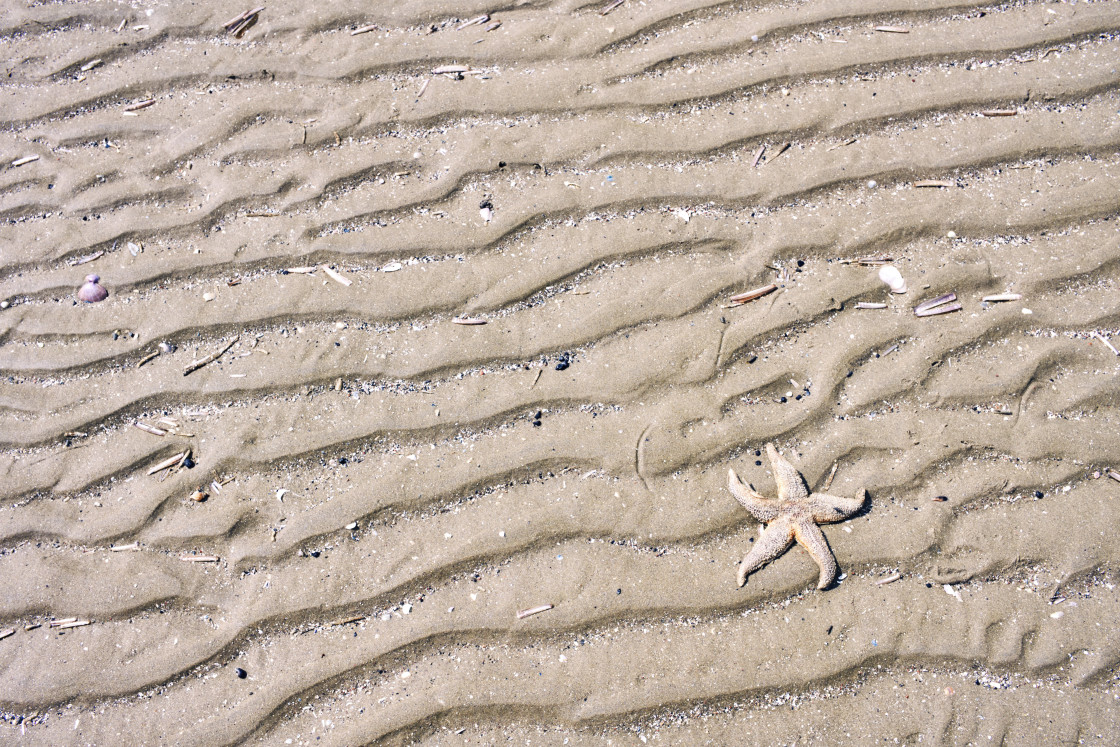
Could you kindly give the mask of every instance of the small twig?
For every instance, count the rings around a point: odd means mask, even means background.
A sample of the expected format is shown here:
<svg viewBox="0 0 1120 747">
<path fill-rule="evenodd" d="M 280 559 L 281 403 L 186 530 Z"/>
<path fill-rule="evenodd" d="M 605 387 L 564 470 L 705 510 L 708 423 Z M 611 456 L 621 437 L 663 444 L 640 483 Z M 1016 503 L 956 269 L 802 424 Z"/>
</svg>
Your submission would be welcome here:
<svg viewBox="0 0 1120 747">
<path fill-rule="evenodd" d="M 208 555 L 195 555 L 191 556 L 181 556 L 180 559 L 185 562 L 199 563 L 204 562 L 219 562 L 220 558 L 218 556 Z"/>
<path fill-rule="evenodd" d="M 159 350 L 150 354 L 139 361 L 137 365 L 138 368 L 143 366 L 147 363 L 153 360 L 160 355 Z"/>
<path fill-rule="evenodd" d="M 217 352 L 211 354 L 200 360 L 192 362 L 185 370 L 183 375 L 186 376 L 204 366 L 218 359 L 234 345 L 239 341 L 241 335 L 236 335 L 230 342 Z"/>
<path fill-rule="evenodd" d="M 901 579 L 901 574 L 897 572 L 875 582 L 875 585 L 879 586 L 891 583 Z"/>
<path fill-rule="evenodd" d="M 39 160 L 40 156 L 38 155 L 29 155 L 11 162 L 11 167 L 17 167 Z"/>
<path fill-rule="evenodd" d="M 356 615 L 351 617 L 340 620 L 335 621 L 330 623 L 331 626 L 340 626 L 345 625 L 364 620 L 367 617 L 363 615 Z"/>
<path fill-rule="evenodd" d="M 351 36 L 355 36 L 376 30 L 377 26 L 373 24 L 370 24 L 351 31 Z"/>
<path fill-rule="evenodd" d="M 151 106 L 156 103 L 155 99 L 147 99 L 128 106 L 124 108 L 124 112 L 134 112 Z"/>
<path fill-rule="evenodd" d="M 920 181 L 914 182 L 913 187 L 918 188 L 948 188 L 956 186 L 953 182 L 940 180 L 924 180 Z"/>
<path fill-rule="evenodd" d="M 600 10 L 600 14 L 604 16 L 608 14 L 622 5 L 626 0 L 614 0 L 606 6 Z"/>
</svg>

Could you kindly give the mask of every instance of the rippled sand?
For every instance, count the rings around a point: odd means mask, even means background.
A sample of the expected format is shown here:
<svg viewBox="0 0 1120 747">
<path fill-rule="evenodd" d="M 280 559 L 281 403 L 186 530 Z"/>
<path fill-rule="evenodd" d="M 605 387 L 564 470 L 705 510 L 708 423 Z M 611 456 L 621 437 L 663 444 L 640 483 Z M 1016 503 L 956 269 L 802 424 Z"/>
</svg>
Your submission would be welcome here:
<svg viewBox="0 0 1120 747">
<path fill-rule="evenodd" d="M 621 6 L 528 0 L 508 7 L 413 0 L 400 3 L 270 3 L 239 39 L 221 27 L 244 7 L 215 3 L 3 3 L 0 157 L 0 635 L 0 742 L 14 744 L 627 744 L 1114 743 L 1120 722 L 1120 473 L 1120 360 L 1103 341 L 1120 346 L 1120 2 L 731 2 L 627 0 Z M 872 496 L 861 516 L 824 529 L 845 577 L 818 593 L 816 565 L 797 547 L 735 588 L 736 567 L 760 529 L 725 488 L 728 467 L 772 495 L 764 443 L 775 442 L 817 490 Z M 893 297 L 861 258 L 891 256 L 911 289 Z M 955 291 L 962 311 L 919 319 L 913 305 Z M 75 293 L 87 273 L 100 274 L 109 300 L 79 305 Z M 190 448 L 193 467 L 149 474 L 151 467 Z M 732 308 L 729 297 L 773 282 L 776 292 Z M 184 376 L 189 365 L 234 343 L 220 358 Z M 1011 292 L 1021 300 L 984 303 L 983 296 Z"/>
</svg>

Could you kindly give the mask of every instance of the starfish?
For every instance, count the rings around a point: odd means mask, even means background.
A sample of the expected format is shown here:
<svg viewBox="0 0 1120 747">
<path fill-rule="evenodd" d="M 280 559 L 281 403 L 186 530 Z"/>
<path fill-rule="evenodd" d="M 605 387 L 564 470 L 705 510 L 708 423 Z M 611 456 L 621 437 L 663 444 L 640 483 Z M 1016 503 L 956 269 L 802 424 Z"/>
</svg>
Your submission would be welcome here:
<svg viewBox="0 0 1120 747">
<path fill-rule="evenodd" d="M 729 469 L 729 489 L 736 499 L 760 522 L 766 524 L 757 542 L 741 563 L 738 573 L 738 586 L 742 587 L 751 573 L 782 554 L 795 540 L 805 548 L 821 569 L 817 589 L 825 589 L 834 582 L 838 569 L 837 563 L 818 524 L 838 522 L 850 517 L 861 508 L 866 498 L 866 490 L 861 488 L 856 498 L 846 498 L 820 493 L 811 493 L 799 472 L 768 442 L 766 450 L 772 466 L 777 486 L 777 501 L 768 499 L 740 481 L 733 469 Z"/>
</svg>

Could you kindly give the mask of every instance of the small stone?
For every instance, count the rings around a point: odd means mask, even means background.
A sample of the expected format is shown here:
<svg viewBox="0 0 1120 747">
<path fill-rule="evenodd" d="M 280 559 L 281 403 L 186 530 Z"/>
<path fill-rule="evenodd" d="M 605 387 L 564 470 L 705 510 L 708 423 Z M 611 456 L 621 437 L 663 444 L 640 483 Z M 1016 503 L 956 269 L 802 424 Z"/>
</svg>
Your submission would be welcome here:
<svg viewBox="0 0 1120 747">
<path fill-rule="evenodd" d="M 867 188 L 871 189 L 875 189 L 878 185 L 876 181 L 874 180 L 869 180 L 867 183 Z"/>
<path fill-rule="evenodd" d="M 207 292 L 203 294 L 203 300 L 207 302 L 214 300 L 215 296 L 212 292 Z"/>
<path fill-rule="evenodd" d="M 948 231 L 946 235 L 948 239 L 949 238 L 952 239 L 957 237 L 956 233 L 953 231 Z"/>
<path fill-rule="evenodd" d="M 236 676 L 240 679 L 245 679 L 247 676 L 247 671 L 241 668 L 236 668 L 235 671 Z"/>
<path fill-rule="evenodd" d="M 0 303 L 0 309 L 5 309 L 9 308 L 10 304 L 10 302 L 6 300 L 1 302 Z"/>
</svg>

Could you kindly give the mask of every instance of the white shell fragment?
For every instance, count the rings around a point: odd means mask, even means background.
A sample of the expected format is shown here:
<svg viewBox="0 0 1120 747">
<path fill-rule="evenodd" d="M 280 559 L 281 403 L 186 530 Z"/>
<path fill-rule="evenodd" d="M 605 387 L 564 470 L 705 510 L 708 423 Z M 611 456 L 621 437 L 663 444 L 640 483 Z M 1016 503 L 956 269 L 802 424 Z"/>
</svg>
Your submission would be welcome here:
<svg viewBox="0 0 1120 747">
<path fill-rule="evenodd" d="M 905 280 L 898 269 L 892 265 L 883 265 L 879 271 L 879 277 L 881 281 L 888 285 L 893 293 L 901 294 L 907 292 L 907 285 Z"/>
</svg>

